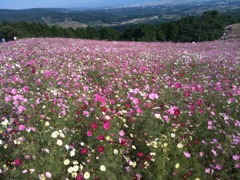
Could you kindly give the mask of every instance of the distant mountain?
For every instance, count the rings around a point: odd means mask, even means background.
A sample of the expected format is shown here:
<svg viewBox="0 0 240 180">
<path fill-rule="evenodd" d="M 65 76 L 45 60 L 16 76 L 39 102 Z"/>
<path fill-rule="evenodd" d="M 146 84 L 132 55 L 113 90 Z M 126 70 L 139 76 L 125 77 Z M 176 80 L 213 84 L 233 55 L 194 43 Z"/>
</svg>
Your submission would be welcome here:
<svg viewBox="0 0 240 180">
<path fill-rule="evenodd" d="M 72 9 L 56 8 L 33 9 L 19 10 L 8 10 L 0 9 L 0 22 L 5 21 L 10 21 L 14 22 L 19 21 L 35 22 L 40 23 L 45 23 L 52 26 L 53 25 L 64 27 L 71 27 L 78 28 L 76 27 L 95 26 L 127 26 L 135 24 L 139 24 L 148 23 L 154 24 L 162 22 L 166 22 L 176 20 L 186 16 L 193 15 L 201 15 L 205 11 L 213 10 L 217 10 L 223 13 L 229 13 L 240 17 L 240 5 L 239 0 L 183 0 L 178 3 L 174 0 L 153 1 L 152 2 L 144 3 L 133 4 L 125 6 L 118 6 L 105 8 L 93 9 L 82 9 L 76 8 Z"/>
<path fill-rule="evenodd" d="M 176 5 L 190 3 L 205 2 L 210 1 L 208 0 L 183 0 L 179 1 L 173 0 L 161 0 L 159 1 L 143 2 L 140 1 L 139 3 L 125 5 L 115 6 L 116 9 L 116 7 L 120 8 L 135 7 L 153 6 L 163 5 L 168 4 Z M 215 0 L 211 0 L 213 1 Z"/>
</svg>

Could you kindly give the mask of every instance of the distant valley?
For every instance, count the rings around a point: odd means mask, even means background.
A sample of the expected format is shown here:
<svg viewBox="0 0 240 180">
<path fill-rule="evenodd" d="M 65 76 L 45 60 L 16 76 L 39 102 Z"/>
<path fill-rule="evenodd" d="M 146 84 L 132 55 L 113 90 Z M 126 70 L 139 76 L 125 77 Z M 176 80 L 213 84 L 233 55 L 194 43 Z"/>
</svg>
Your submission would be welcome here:
<svg viewBox="0 0 240 180">
<path fill-rule="evenodd" d="M 10 10 L 0 9 L 0 22 L 7 21 L 15 22 L 22 21 L 41 23 L 44 23 L 51 26 L 58 26 L 66 28 L 68 27 L 79 28 L 77 27 L 95 26 L 99 26 L 122 27 L 132 25 L 148 23 L 151 24 L 155 24 L 163 22 L 167 22 L 177 20 L 183 17 L 191 15 L 201 15 L 202 12 L 210 10 L 217 10 L 223 13 L 236 14 L 236 16 L 240 16 L 240 5 L 239 0 L 210 0 L 208 1 L 201 1 L 197 2 L 189 1 L 183 1 L 186 3 L 178 4 L 174 4 L 169 1 L 169 3 L 159 3 L 155 2 L 123 6 L 89 9 L 80 9 L 76 8 L 72 9 L 55 8 L 43 9 Z"/>
</svg>

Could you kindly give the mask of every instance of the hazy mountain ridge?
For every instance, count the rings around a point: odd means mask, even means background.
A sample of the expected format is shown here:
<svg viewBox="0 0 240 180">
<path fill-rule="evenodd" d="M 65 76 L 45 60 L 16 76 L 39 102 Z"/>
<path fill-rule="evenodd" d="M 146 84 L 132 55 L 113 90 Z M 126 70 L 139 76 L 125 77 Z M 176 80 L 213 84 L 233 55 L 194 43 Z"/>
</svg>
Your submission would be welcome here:
<svg viewBox="0 0 240 180">
<path fill-rule="evenodd" d="M 55 25 L 63 27 L 81 27 L 89 25 L 94 26 L 122 26 L 134 24 L 167 22 L 168 21 L 176 20 L 189 15 L 200 15 L 202 12 L 214 9 L 226 13 L 234 13 L 240 15 L 240 4 L 238 0 L 219 0 L 221 1 L 211 0 L 200 1 L 187 0 L 181 1 L 181 3 L 176 4 L 171 0 L 166 1 L 153 1 L 149 3 L 143 3 L 130 5 L 123 7 L 121 6 L 108 8 L 81 10 L 77 8 L 72 9 L 56 8 L 42 8 L 19 10 L 8 10 L 0 9 L 0 22 L 5 21 L 14 21 L 12 22 L 21 21 L 36 22 L 45 23 L 49 25 Z"/>
</svg>

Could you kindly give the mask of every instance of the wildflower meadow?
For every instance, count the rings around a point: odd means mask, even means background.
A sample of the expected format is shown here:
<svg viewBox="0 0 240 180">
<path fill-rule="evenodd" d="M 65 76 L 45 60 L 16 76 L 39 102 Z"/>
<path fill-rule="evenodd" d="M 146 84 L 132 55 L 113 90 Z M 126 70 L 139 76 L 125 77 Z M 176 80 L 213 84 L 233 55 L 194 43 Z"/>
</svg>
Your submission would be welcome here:
<svg viewBox="0 0 240 180">
<path fill-rule="evenodd" d="M 146 42 L 115 42 L 57 38 L 37 38 L 35 39 L 24 39 L 0 44 L 0 179 L 33 180 L 37 179 L 80 180 L 86 179 L 99 180 L 150 180 L 191 179 L 195 180 L 212 179 L 235 180 L 239 178 L 240 170 L 240 110 L 239 106 L 240 96 L 240 40 L 217 41 L 196 43 Z"/>
</svg>

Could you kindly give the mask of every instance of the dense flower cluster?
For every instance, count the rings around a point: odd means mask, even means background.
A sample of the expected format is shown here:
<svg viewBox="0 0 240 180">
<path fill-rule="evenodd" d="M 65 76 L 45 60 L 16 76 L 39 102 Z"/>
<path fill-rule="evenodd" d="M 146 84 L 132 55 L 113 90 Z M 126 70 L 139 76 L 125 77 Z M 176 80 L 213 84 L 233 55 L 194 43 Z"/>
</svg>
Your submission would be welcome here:
<svg viewBox="0 0 240 180">
<path fill-rule="evenodd" d="M 240 69 L 240 42 L 236 40 L 195 43 L 173 43 L 115 42 L 51 38 L 41 38 L 37 39 L 27 39 L 6 43 L 0 45 L 0 176 L 4 179 L 63 179 L 138 179 L 237 179 L 240 167 L 239 101 L 240 93 L 239 77 Z"/>
</svg>

